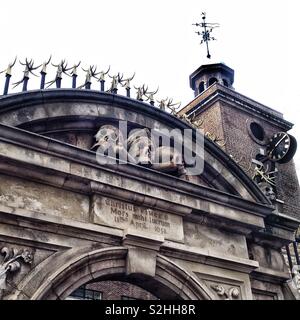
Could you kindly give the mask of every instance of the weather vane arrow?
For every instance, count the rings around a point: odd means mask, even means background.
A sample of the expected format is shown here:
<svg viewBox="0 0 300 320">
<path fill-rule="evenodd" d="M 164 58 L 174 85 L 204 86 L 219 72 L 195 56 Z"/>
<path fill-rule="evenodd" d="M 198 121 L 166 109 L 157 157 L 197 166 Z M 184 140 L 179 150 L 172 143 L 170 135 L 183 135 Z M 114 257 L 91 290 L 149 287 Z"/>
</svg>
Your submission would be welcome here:
<svg viewBox="0 0 300 320">
<path fill-rule="evenodd" d="M 202 22 L 200 23 L 194 23 L 195 26 L 202 28 L 202 30 L 200 31 L 196 31 L 196 33 L 202 37 L 200 44 L 206 43 L 207 53 L 207 58 L 210 59 L 211 57 L 209 50 L 209 47 L 208 42 L 212 40 L 216 40 L 215 38 L 211 36 L 211 34 L 214 28 L 219 27 L 219 24 L 217 23 L 210 23 L 206 22 L 206 13 L 204 12 L 202 12 Z"/>
</svg>

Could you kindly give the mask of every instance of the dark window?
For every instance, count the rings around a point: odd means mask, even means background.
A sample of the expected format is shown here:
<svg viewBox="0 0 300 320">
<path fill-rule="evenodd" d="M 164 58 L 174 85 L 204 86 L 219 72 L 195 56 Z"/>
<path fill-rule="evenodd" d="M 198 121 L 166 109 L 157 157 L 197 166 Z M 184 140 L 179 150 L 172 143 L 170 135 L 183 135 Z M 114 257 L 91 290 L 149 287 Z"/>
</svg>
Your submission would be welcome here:
<svg viewBox="0 0 300 320">
<path fill-rule="evenodd" d="M 265 137 L 264 128 L 263 130 L 262 126 L 255 122 L 253 122 L 250 124 L 250 128 L 251 132 L 255 138 L 261 141 L 263 141 Z"/>
<path fill-rule="evenodd" d="M 218 81 L 217 80 L 217 79 L 213 77 L 214 78 L 210 78 L 209 81 L 209 86 L 210 86 Z"/>
<path fill-rule="evenodd" d="M 121 300 L 138 300 L 138 299 L 131 297 L 127 296 L 123 296 L 122 295 Z"/>
<path fill-rule="evenodd" d="M 225 79 L 223 79 L 223 84 L 224 86 L 229 87 L 228 81 Z"/>
<path fill-rule="evenodd" d="M 83 286 L 74 291 L 70 296 L 70 298 L 73 298 L 81 300 L 101 300 L 102 298 L 102 292 L 94 290 L 87 289 Z"/>
<path fill-rule="evenodd" d="M 205 89 L 203 80 L 201 83 L 200 81 L 199 89 L 199 93 L 202 93 Z"/>
</svg>

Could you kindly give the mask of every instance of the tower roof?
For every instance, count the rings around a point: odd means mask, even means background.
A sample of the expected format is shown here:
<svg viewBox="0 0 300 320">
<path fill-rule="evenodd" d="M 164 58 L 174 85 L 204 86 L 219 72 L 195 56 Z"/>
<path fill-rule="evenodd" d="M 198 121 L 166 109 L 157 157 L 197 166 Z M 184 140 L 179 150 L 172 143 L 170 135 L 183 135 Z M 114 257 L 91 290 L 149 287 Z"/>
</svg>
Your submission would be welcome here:
<svg viewBox="0 0 300 320">
<path fill-rule="evenodd" d="M 231 84 L 232 85 L 234 81 L 234 70 L 229 67 L 223 63 L 214 63 L 216 64 L 212 64 L 202 65 L 190 75 L 190 86 L 194 91 L 195 89 L 195 83 L 197 79 L 198 79 L 205 74 L 215 73 L 219 73 L 223 75 L 228 79 L 230 80 Z"/>
</svg>

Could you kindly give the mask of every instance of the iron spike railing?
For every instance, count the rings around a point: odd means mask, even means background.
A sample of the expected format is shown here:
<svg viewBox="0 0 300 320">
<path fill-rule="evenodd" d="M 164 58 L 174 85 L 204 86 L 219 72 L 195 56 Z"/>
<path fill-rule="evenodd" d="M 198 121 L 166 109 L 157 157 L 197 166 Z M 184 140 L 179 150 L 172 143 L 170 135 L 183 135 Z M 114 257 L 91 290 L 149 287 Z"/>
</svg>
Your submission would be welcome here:
<svg viewBox="0 0 300 320">
<path fill-rule="evenodd" d="M 40 82 L 39 86 L 41 90 L 46 90 L 53 85 L 55 85 L 57 89 L 61 89 L 63 77 L 66 76 L 71 78 L 71 89 L 80 89 L 91 90 L 93 79 L 96 79 L 100 84 L 100 92 L 108 92 L 114 94 L 119 94 L 118 91 L 120 86 L 124 89 L 126 97 L 131 98 L 131 83 L 135 76 L 135 72 L 131 77 L 124 78 L 123 74 L 119 73 L 113 75 L 109 75 L 110 67 L 105 71 L 96 72 L 98 66 L 92 65 L 85 69 L 81 68 L 85 73 L 85 81 L 81 86 L 77 87 L 78 73 L 78 68 L 81 62 L 78 63 L 68 68 L 68 64 L 65 59 L 56 64 L 50 63 L 53 56 L 50 56 L 48 60 L 35 67 L 33 59 L 28 60 L 26 57 L 24 64 L 20 60 L 19 62 L 24 68 L 22 79 L 12 84 L 14 88 L 22 84 L 22 92 L 28 91 L 28 84 L 30 74 L 40 78 Z M 173 103 L 173 99 L 158 100 L 153 97 L 158 93 L 158 88 L 154 91 L 149 91 L 147 86 L 144 84 L 139 87 L 134 87 L 136 90 L 136 99 L 140 101 L 148 102 L 150 106 L 160 108 L 161 110 L 172 109 Z M 8 95 L 10 88 L 10 80 L 12 76 L 12 69 L 15 65 L 17 60 L 17 56 L 13 62 L 9 64 L 7 68 L 0 72 L 5 74 L 5 80 L 3 92 L 3 95 Z M 46 83 L 46 78 L 48 73 L 48 65 L 56 68 L 55 77 Z M 107 90 L 105 89 L 106 81 L 106 76 L 111 77 L 111 82 L 110 86 Z M 32 71 L 40 69 L 39 76 Z M 155 105 L 155 101 L 157 101 L 158 105 Z"/>
</svg>

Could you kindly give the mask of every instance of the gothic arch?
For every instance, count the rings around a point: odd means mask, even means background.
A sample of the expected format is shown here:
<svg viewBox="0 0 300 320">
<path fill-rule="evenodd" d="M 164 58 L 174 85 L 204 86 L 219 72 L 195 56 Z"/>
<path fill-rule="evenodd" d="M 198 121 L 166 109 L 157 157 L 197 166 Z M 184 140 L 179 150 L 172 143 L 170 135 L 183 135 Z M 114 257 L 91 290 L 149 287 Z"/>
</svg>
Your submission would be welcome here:
<svg viewBox="0 0 300 320">
<path fill-rule="evenodd" d="M 62 253 L 56 253 L 47 259 L 24 279 L 22 281 L 18 287 L 18 291 L 11 295 L 9 299 L 51 300 L 64 299 L 80 286 L 92 280 L 125 279 L 126 275 L 126 260 L 128 249 L 125 247 L 112 247 L 93 250 L 89 246 L 88 248 L 72 249 Z M 151 292 L 155 291 L 155 295 L 162 299 L 204 300 L 208 300 L 213 299 L 212 295 L 205 285 L 200 282 L 198 278 L 169 259 L 163 256 L 158 254 L 156 262 L 156 269 L 155 276 L 151 277 L 141 274 L 125 280 L 138 285 Z"/>
</svg>

